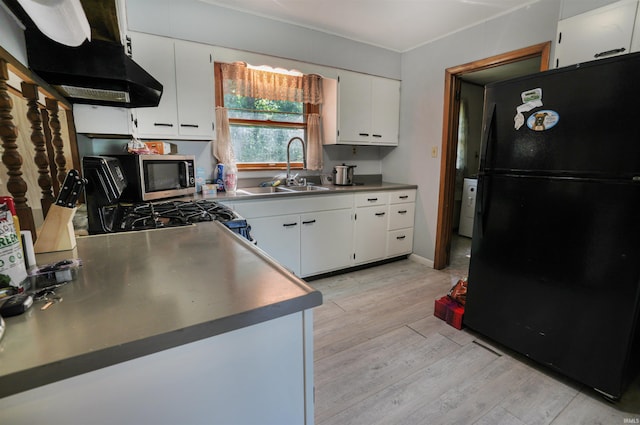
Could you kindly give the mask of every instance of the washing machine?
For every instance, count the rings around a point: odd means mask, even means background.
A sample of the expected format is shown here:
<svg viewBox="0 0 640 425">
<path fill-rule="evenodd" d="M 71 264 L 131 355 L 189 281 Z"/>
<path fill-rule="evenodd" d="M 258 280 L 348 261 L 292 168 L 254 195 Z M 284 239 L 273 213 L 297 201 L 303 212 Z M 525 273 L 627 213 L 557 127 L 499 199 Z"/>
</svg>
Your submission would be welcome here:
<svg viewBox="0 0 640 425">
<path fill-rule="evenodd" d="M 475 217 L 475 209 L 477 189 L 477 179 L 473 178 L 464 178 L 462 197 L 462 201 L 458 233 L 463 236 L 472 237 L 474 217 Z"/>
</svg>

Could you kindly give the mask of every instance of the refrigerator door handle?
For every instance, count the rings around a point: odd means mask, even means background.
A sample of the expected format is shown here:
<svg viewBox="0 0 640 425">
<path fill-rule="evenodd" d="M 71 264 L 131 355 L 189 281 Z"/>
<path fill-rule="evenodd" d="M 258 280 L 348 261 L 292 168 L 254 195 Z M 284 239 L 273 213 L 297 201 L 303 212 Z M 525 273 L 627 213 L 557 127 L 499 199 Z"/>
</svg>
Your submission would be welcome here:
<svg viewBox="0 0 640 425">
<path fill-rule="evenodd" d="M 489 152 L 489 145 L 493 137 L 492 137 L 495 130 L 495 116 L 496 104 L 492 103 L 487 109 L 491 113 L 485 117 L 487 117 L 483 131 L 482 149 L 483 149 L 480 162 L 479 171 L 480 171 L 476 195 L 476 208 L 475 212 L 476 216 L 474 221 L 477 231 L 477 235 L 472 235 L 482 238 L 485 221 L 488 213 L 488 206 L 485 201 L 484 196 L 485 192 L 490 189 L 484 186 L 489 185 L 488 177 L 485 173 L 487 153 Z"/>
<path fill-rule="evenodd" d="M 497 104 L 493 103 L 488 106 L 485 112 L 485 117 L 482 135 L 481 146 L 482 151 L 481 154 L 479 168 L 480 172 L 483 172 L 486 168 L 486 159 L 490 150 L 490 144 L 493 137 L 492 137 L 495 131 L 496 109 L 496 105 Z"/>
</svg>

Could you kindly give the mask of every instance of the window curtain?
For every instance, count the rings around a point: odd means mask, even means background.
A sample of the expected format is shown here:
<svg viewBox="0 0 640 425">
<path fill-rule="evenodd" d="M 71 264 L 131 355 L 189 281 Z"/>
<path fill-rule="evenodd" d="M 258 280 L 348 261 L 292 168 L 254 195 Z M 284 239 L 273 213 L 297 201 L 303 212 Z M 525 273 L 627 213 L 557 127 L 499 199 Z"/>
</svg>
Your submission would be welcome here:
<svg viewBox="0 0 640 425">
<path fill-rule="evenodd" d="M 314 114 L 309 114 L 307 118 L 307 168 L 310 170 L 322 170 L 323 166 L 322 138 L 321 134 L 320 115 L 316 113 Z"/>
<path fill-rule="evenodd" d="M 466 156 L 468 141 L 468 108 L 465 100 L 462 100 L 460 106 L 459 114 L 458 131 L 457 157 L 456 160 L 456 168 L 459 173 L 463 173 L 466 166 Z"/>
<path fill-rule="evenodd" d="M 322 77 L 314 74 L 296 75 L 259 70 L 250 68 L 243 61 L 233 63 L 222 63 L 221 67 L 224 93 L 231 93 L 247 97 L 259 98 L 306 103 L 314 105 L 321 105 L 323 101 Z M 320 115 L 310 113 L 307 117 L 307 169 L 312 170 L 321 170 L 323 166 L 323 160 Z M 219 159 L 229 149 L 233 155 L 228 127 L 228 119 L 225 108 L 225 117 L 223 121 L 216 115 L 218 126 L 218 152 L 214 155 Z M 221 139 L 220 133 L 226 133 L 222 135 L 227 139 Z M 226 130 L 220 127 L 226 123 Z"/>
<path fill-rule="evenodd" d="M 314 74 L 302 75 L 292 75 L 249 68 L 246 63 L 240 62 L 221 64 L 224 92 L 248 97 L 307 103 L 318 105 L 322 103 L 322 77 Z"/>
<path fill-rule="evenodd" d="M 215 113 L 216 117 L 216 140 L 213 146 L 213 154 L 220 164 L 235 165 L 236 161 L 231 141 L 229 122 L 227 109 L 223 107 L 216 107 Z"/>
</svg>

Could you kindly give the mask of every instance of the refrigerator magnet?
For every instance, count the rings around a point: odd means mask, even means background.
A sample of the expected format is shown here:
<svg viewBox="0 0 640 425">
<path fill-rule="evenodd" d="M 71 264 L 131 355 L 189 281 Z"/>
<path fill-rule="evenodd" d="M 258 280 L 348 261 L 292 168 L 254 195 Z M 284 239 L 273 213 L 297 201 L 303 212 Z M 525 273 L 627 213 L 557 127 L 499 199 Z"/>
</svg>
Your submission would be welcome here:
<svg viewBox="0 0 640 425">
<path fill-rule="evenodd" d="M 559 119 L 559 115 L 557 112 L 550 110 L 542 110 L 531 114 L 527 120 L 527 125 L 531 130 L 538 131 L 543 131 L 548 130 L 553 127 L 558 123 Z"/>
</svg>

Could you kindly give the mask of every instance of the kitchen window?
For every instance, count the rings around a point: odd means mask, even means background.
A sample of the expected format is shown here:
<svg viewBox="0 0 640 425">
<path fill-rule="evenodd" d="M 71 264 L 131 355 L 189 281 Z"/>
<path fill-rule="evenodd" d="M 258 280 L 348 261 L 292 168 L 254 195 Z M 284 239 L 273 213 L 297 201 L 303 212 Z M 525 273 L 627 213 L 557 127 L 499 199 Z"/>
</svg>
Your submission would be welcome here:
<svg viewBox="0 0 640 425">
<path fill-rule="evenodd" d="M 229 132 L 232 146 L 238 168 L 246 170 L 273 169 L 282 169 L 286 167 L 287 151 L 287 142 L 293 137 L 300 137 L 308 143 L 308 114 L 318 114 L 321 100 L 320 76 L 306 76 L 298 72 L 260 67 L 253 67 L 244 63 L 215 63 L 216 87 L 216 106 L 226 108 L 229 120 Z M 302 168 L 303 152 L 300 143 L 293 143 L 291 147 L 291 168 Z"/>
</svg>

